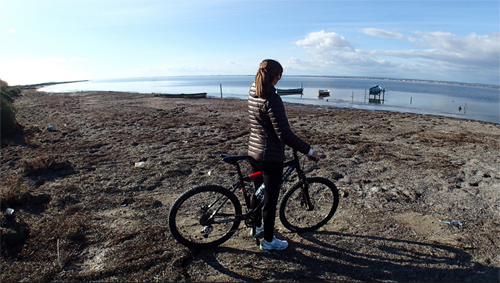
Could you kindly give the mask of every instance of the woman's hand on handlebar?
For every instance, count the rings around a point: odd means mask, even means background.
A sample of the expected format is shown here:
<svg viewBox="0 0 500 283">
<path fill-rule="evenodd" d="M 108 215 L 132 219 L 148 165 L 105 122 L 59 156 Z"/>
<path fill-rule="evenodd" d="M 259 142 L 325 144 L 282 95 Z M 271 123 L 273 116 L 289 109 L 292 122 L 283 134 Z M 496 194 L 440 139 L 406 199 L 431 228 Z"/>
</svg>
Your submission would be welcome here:
<svg viewBox="0 0 500 283">
<path fill-rule="evenodd" d="M 321 160 L 320 159 L 319 155 L 315 152 L 313 152 L 312 155 L 308 155 L 308 159 L 317 163 Z"/>
</svg>

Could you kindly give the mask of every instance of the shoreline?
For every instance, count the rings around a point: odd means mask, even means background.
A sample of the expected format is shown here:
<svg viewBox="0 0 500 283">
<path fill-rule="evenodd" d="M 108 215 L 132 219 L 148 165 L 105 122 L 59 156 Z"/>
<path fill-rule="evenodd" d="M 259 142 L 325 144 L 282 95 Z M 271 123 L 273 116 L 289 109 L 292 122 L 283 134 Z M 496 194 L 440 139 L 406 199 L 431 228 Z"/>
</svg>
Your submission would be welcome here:
<svg viewBox="0 0 500 283">
<path fill-rule="evenodd" d="M 319 105 L 302 103 L 294 102 L 288 102 L 284 101 L 285 104 L 296 105 L 299 107 L 308 107 L 312 109 L 316 108 L 319 109 L 341 109 L 357 111 L 358 110 L 373 111 L 388 112 L 404 114 L 410 114 L 420 116 L 430 116 L 448 118 L 466 121 L 471 121 L 489 123 L 496 125 L 500 125 L 500 122 L 498 123 L 490 121 L 487 121 L 462 117 L 450 116 L 436 114 L 424 113 L 407 112 L 403 111 L 384 109 L 370 109 L 350 107 L 329 105 Z M 154 96 L 156 93 L 141 92 L 119 91 L 78 91 L 56 92 L 37 90 L 38 92 L 43 93 L 67 94 L 74 93 L 85 93 L 89 92 L 98 93 L 113 93 L 132 94 L 143 95 L 147 96 L 152 95 Z M 233 96 L 224 98 L 220 98 L 217 96 L 208 95 L 205 99 L 224 100 L 233 100 L 246 101 L 246 99 L 239 98 Z M 168 97 L 167 97 L 164 99 L 173 99 Z M 399 106 L 395 106 L 396 109 Z"/>
<path fill-rule="evenodd" d="M 500 90 L 500 85 L 487 84 L 475 83 L 464 82 L 442 81 L 429 80 L 397 78 L 373 77 L 342 76 L 331 76 L 323 75 L 325 76 L 317 75 L 318 76 L 310 75 L 283 75 L 283 77 L 299 77 L 322 78 L 337 78 L 372 80 L 398 81 L 401 82 L 412 82 L 433 84 L 452 85 L 473 87 L 484 88 L 496 89 Z M 128 78 L 114 78 L 102 79 L 82 80 L 78 80 L 66 82 L 50 82 L 37 84 L 25 85 L 28 86 L 42 86 L 53 84 L 59 84 L 90 81 L 109 80 L 116 80 L 131 79 L 136 77 L 130 77 Z M 194 77 L 254 77 L 254 75 L 199 75 L 197 76 L 191 76 Z M 192 77 L 190 76 L 153 76 L 149 77 L 138 77 L 141 78 L 155 78 L 155 79 L 163 77 Z"/>
<path fill-rule="evenodd" d="M 326 226 L 313 233 L 293 234 L 277 222 L 277 234 L 289 242 L 289 248 L 275 255 L 261 252 L 242 224 L 234 236 L 220 247 L 204 251 L 192 251 L 177 243 L 170 235 L 167 222 L 170 206 L 177 197 L 191 187 L 207 184 L 228 184 L 227 177 L 234 169 L 220 160 L 220 154 L 246 154 L 248 138 L 247 102 L 239 99 L 197 99 L 165 98 L 127 92 L 101 92 L 47 93 L 26 89 L 14 102 L 18 110 L 18 122 L 23 125 L 26 135 L 24 142 L 9 141 L 1 148 L 2 168 L 0 175 L 3 207 L 14 208 L 15 223 L 2 218 L 2 249 L 0 281 L 129 281 L 131 277 L 139 281 L 267 281 L 271 279 L 286 281 L 396 281 L 460 281 L 489 282 L 497 280 L 500 267 L 500 230 L 498 198 L 500 187 L 500 125 L 491 122 L 471 121 L 446 117 L 382 111 L 321 107 L 284 103 L 292 130 L 311 145 L 323 157 L 319 164 L 303 162 L 309 176 L 320 176 L 332 180 L 339 189 L 341 197 L 338 211 Z M 248 263 L 249 259 L 258 261 L 258 267 Z M 53 124 L 56 130 L 47 130 L 47 124 Z"/>
<path fill-rule="evenodd" d="M 287 81 L 283 82 L 282 88 L 293 88 L 293 85 L 303 82 L 306 86 L 302 96 L 293 95 L 282 97 L 284 101 L 303 104 L 326 105 L 356 109 L 380 109 L 404 113 L 429 114 L 468 120 L 486 121 L 500 124 L 500 114 L 498 110 L 498 89 L 476 88 L 465 86 L 441 86 L 437 84 L 431 84 L 400 81 L 378 81 L 374 79 L 370 82 L 364 79 L 352 78 L 347 79 L 323 78 L 316 79 L 310 77 L 289 77 Z M 252 77 L 224 76 L 193 76 L 189 77 L 138 78 L 132 79 L 107 80 L 71 85 L 66 85 L 44 88 L 43 91 L 64 92 L 71 92 L 86 89 L 90 91 L 108 90 L 128 92 L 132 90 L 138 93 L 187 93 L 206 92 L 209 97 L 220 98 L 222 89 L 223 97 L 231 97 L 246 100 L 248 90 L 245 81 Z M 370 103 L 364 95 L 367 86 L 373 84 L 380 84 L 389 89 L 387 94 L 385 103 L 378 104 Z M 331 98 L 322 100 L 318 100 L 315 88 L 325 85 L 334 90 Z M 468 107 L 463 107 L 465 102 Z"/>
</svg>

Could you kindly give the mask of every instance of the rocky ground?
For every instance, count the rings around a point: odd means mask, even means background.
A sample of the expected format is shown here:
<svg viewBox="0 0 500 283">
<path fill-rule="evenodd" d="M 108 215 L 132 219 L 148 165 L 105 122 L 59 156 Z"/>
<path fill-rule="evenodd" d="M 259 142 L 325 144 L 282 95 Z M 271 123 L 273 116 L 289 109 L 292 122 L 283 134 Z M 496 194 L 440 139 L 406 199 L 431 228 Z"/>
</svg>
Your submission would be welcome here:
<svg viewBox="0 0 500 283">
<path fill-rule="evenodd" d="M 278 223 L 277 234 L 291 244 L 286 251 L 268 253 L 260 251 L 244 227 L 230 240 L 218 248 L 200 251 L 187 249 L 172 238 L 167 225 L 168 211 L 173 200 L 190 187 L 211 183 L 231 183 L 227 176 L 233 169 L 219 159 L 219 153 L 245 154 L 248 135 L 246 101 L 226 99 L 168 99 L 146 94 L 109 92 L 45 93 L 27 89 L 14 103 L 18 109 L 17 119 L 24 127 L 25 139 L 2 140 L 1 185 L 2 209 L 0 275 L 1 282 L 58 281 L 240 281 L 454 281 L 492 282 L 500 280 L 500 153 L 499 148 L 500 126 L 496 124 L 432 116 L 376 111 L 337 109 L 286 104 L 291 128 L 324 157 L 318 165 L 304 160 L 310 176 L 321 176 L 334 180 L 341 192 L 340 206 L 333 219 L 316 233 L 291 234 Z"/>
</svg>

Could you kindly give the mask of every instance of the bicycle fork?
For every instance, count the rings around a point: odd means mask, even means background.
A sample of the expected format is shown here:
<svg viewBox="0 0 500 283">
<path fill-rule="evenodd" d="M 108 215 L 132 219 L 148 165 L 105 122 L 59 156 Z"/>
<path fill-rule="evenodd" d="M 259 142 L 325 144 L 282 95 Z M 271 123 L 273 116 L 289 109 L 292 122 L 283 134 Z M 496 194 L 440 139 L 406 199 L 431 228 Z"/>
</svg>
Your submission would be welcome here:
<svg viewBox="0 0 500 283">
<path fill-rule="evenodd" d="M 305 174 L 301 171 L 299 173 L 300 184 L 301 186 L 301 205 L 305 206 L 307 211 L 311 211 L 314 210 L 314 205 L 311 201 L 311 199 L 309 193 L 309 184 L 307 181 Z"/>
</svg>

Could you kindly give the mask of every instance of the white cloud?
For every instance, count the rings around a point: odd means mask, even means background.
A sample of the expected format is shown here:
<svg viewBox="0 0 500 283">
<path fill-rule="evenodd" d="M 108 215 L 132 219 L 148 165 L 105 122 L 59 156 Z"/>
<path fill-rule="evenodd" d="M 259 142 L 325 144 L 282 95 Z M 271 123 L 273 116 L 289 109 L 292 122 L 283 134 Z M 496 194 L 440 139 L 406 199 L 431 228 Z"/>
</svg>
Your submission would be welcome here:
<svg viewBox="0 0 500 283">
<path fill-rule="evenodd" d="M 305 48 L 310 50 L 314 52 L 320 52 L 343 51 L 350 51 L 354 50 L 354 46 L 341 35 L 334 32 L 326 33 L 322 30 L 323 31 L 309 33 L 305 38 L 296 42 L 297 45 Z"/>
<path fill-rule="evenodd" d="M 447 62 L 453 64 L 464 66 L 481 66 L 487 68 L 499 68 L 500 52 L 500 32 L 493 32 L 483 36 L 473 34 L 466 36 L 458 36 L 450 33 L 440 32 L 417 32 L 421 37 L 420 42 L 423 47 L 431 47 L 434 52 L 425 55 L 429 59 Z"/>
<path fill-rule="evenodd" d="M 316 70 L 322 69 L 334 75 L 375 76 L 386 77 L 446 80 L 497 84 L 500 71 L 500 33 L 494 32 L 482 36 L 474 34 L 466 36 L 458 36 L 450 33 L 440 32 L 415 32 L 416 37 L 412 37 L 399 33 L 371 28 L 360 30 L 366 34 L 386 38 L 392 38 L 412 42 L 415 47 L 411 49 L 389 50 L 375 50 L 356 48 L 343 36 L 334 32 L 328 33 L 321 31 L 307 34 L 304 39 L 297 41 L 297 45 L 302 47 L 313 57 L 299 61 L 295 59 L 289 62 L 296 70 L 309 68 L 308 66 L 315 66 Z"/>
<path fill-rule="evenodd" d="M 426 33 L 416 32 L 420 37 L 417 43 L 418 48 L 407 50 L 387 50 L 371 51 L 366 53 L 372 56 L 407 59 L 422 59 L 431 61 L 437 64 L 453 66 L 457 68 L 472 68 L 477 67 L 494 70 L 498 70 L 500 57 L 500 37 L 498 32 L 489 34 L 484 36 L 478 36 L 474 34 L 467 36 L 460 37 L 450 33 L 438 32 L 430 32 Z"/>
<path fill-rule="evenodd" d="M 404 35 L 400 33 L 374 28 L 365 28 L 360 30 L 362 31 L 362 32 L 368 35 L 374 36 L 382 38 L 390 38 L 400 40 L 408 41 L 412 42 L 416 40 L 415 38 L 408 36 Z"/>
</svg>

